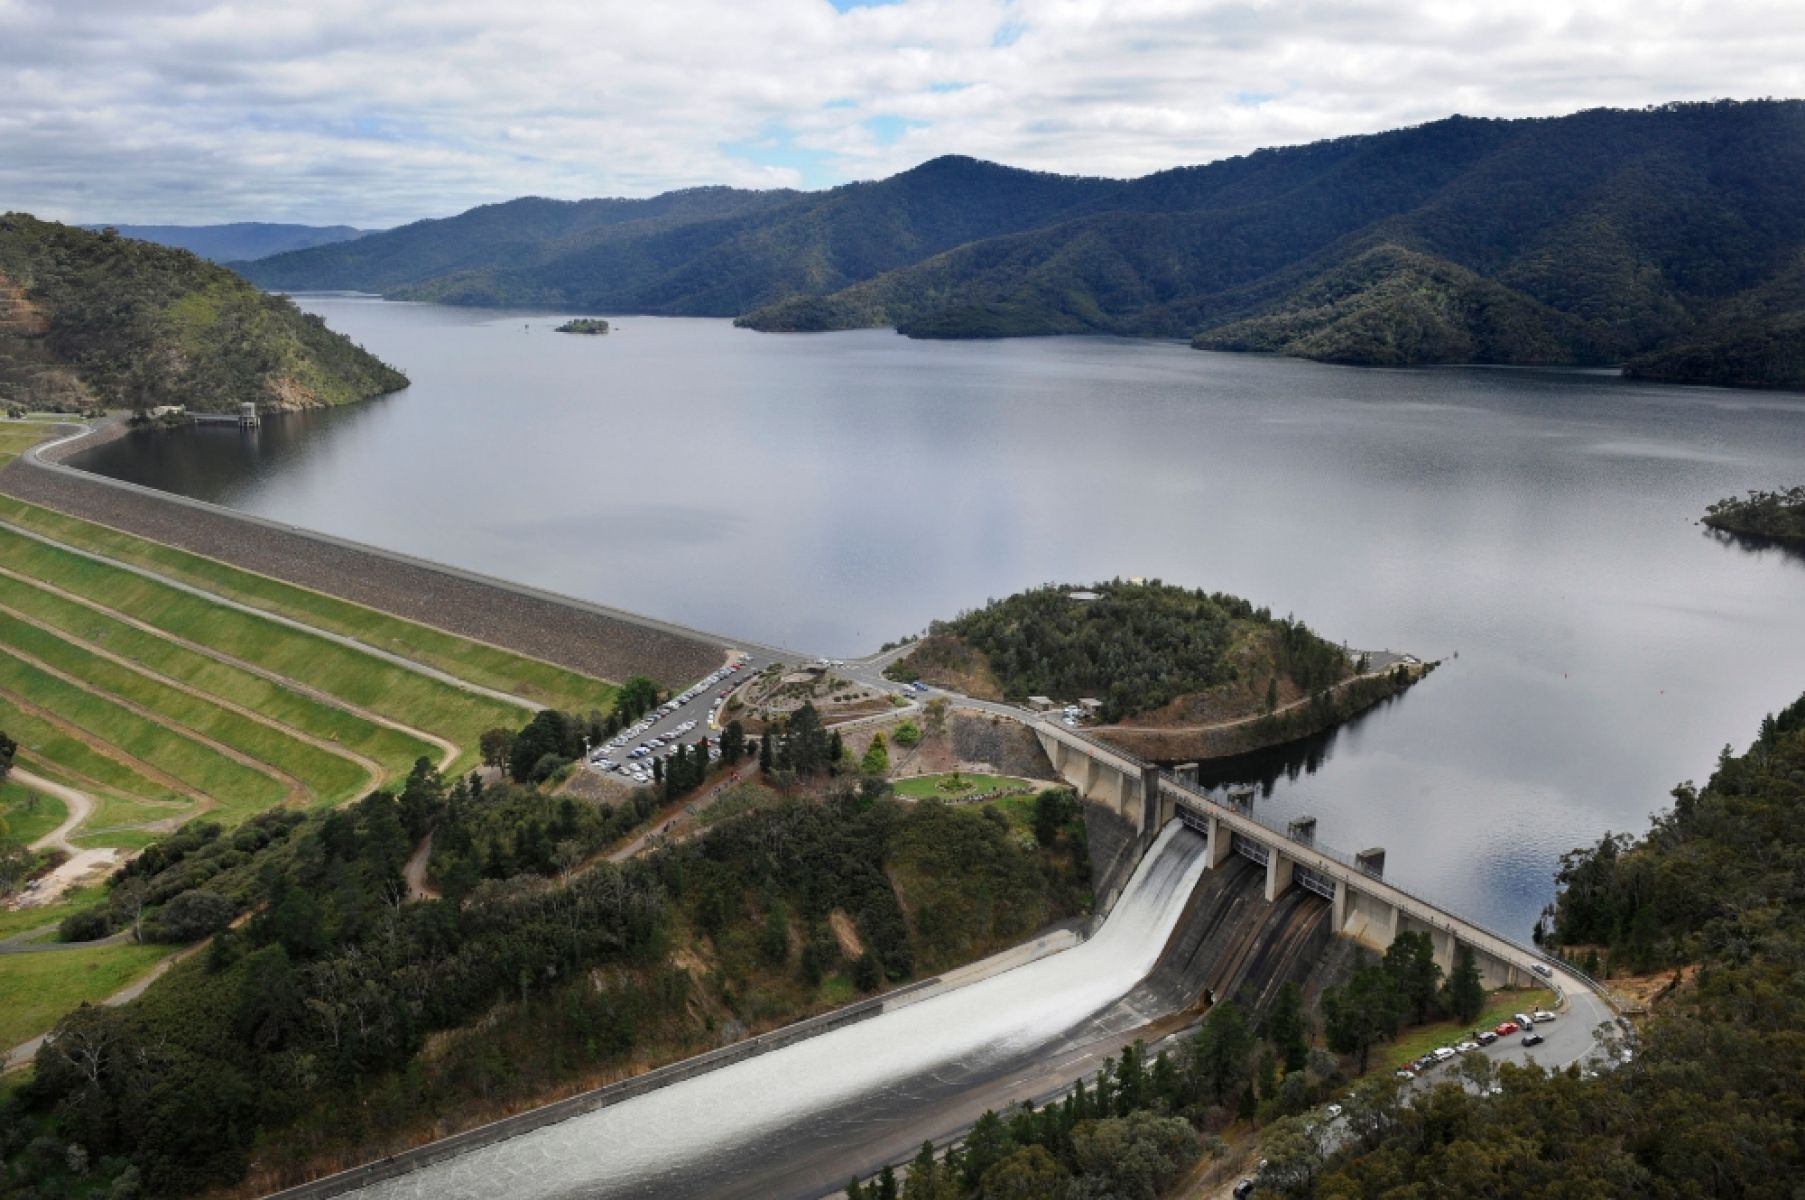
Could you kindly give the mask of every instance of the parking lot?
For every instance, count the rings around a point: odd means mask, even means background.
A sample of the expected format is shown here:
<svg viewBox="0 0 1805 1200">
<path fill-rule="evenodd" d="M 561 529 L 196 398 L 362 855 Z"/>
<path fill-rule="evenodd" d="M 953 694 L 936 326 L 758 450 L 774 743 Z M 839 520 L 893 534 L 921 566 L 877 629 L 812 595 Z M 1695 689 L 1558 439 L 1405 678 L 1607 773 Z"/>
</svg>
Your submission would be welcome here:
<svg viewBox="0 0 1805 1200">
<path fill-rule="evenodd" d="M 589 747 L 587 769 L 634 787 L 652 784 L 654 763 L 666 761 L 682 746 L 687 750 L 698 744 L 707 744 L 711 761 L 719 760 L 719 717 L 728 695 L 761 669 L 761 663 L 754 655 L 742 654 L 732 664 L 722 667 L 681 692 L 602 745 Z"/>
</svg>

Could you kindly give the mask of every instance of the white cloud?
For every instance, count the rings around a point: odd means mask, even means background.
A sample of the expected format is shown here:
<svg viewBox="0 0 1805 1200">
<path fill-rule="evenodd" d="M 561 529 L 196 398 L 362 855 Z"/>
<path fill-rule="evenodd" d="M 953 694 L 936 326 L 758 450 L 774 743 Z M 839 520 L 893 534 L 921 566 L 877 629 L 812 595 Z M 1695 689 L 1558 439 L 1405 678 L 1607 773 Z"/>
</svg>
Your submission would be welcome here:
<svg viewBox="0 0 1805 1200">
<path fill-rule="evenodd" d="M 546 0 L 530 6 L 454 0 L 0 0 L 0 205 L 67 220 L 182 221 L 274 219 L 385 225 L 519 195 L 645 195 L 684 185 L 803 186 L 883 176 L 939 153 L 959 152 L 1049 171 L 1127 176 L 1273 145 L 1414 123 L 1449 115 L 1548 115 L 1601 104 L 1638 105 L 1674 99 L 1805 94 L 1805 7 L 1792 0 L 1578 0 L 1571 3 L 1412 0 L 914 0 L 839 13 L 827 0 Z"/>
</svg>

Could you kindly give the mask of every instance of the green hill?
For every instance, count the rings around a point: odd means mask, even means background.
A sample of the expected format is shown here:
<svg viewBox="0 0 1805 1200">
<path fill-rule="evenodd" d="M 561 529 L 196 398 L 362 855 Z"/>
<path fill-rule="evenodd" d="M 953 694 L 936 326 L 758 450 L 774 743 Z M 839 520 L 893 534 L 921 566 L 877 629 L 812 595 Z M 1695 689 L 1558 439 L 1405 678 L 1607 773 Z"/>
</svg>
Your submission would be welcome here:
<svg viewBox="0 0 1805 1200">
<path fill-rule="evenodd" d="M 249 400 L 271 409 L 303 408 L 361 400 L 406 386 L 407 378 L 281 297 L 263 294 L 233 273 L 184 251 L 10 213 L 0 217 L 0 405 L 67 408 L 180 404 L 199 410 L 228 411 Z"/>
<path fill-rule="evenodd" d="M 1071 585 L 1049 585 L 1024 592 L 930 627 L 929 635 L 888 670 L 897 679 L 924 678 L 975 696 L 1018 701 L 1040 694 L 1067 703 L 1091 696 L 1102 700 L 1107 722 L 1145 714 L 1185 697 L 1212 696 L 1212 717 L 1238 717 L 1262 711 L 1262 706 L 1316 692 L 1349 676 L 1352 666 L 1345 653 L 1295 620 L 1277 618 L 1243 599 L 1160 583 L 1125 583 L 1120 580 L 1079 589 Z"/>
</svg>

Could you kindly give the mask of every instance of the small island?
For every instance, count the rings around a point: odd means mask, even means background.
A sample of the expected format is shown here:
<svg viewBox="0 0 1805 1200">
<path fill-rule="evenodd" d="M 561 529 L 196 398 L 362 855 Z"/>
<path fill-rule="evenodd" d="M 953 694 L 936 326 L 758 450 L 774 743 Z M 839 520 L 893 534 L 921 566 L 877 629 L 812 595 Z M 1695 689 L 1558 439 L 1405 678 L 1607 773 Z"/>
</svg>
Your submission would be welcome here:
<svg viewBox="0 0 1805 1200">
<path fill-rule="evenodd" d="M 1702 522 L 1707 526 L 1727 533 L 1788 543 L 1795 546 L 1805 546 L 1805 484 L 1781 491 L 1750 491 L 1747 496 L 1726 498 L 1709 506 Z"/>
<path fill-rule="evenodd" d="M 606 320 L 595 318 L 577 318 L 556 327 L 555 332 L 577 334 L 594 335 L 607 334 L 610 330 L 609 324 Z"/>
</svg>

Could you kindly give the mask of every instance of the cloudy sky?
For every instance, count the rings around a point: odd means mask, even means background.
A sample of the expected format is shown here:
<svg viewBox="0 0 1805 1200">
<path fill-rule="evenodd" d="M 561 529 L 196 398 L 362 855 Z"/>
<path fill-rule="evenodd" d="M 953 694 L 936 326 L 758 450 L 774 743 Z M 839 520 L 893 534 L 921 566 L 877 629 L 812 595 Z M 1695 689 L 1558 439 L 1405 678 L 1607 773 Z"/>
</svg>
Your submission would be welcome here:
<svg viewBox="0 0 1805 1200">
<path fill-rule="evenodd" d="M 1129 176 L 1273 145 L 1412 124 L 1454 113 L 1521 116 L 1709 97 L 1805 96 L 1805 0 L 900 0 L 533 0 L 0 0 L 0 206 L 62 220 L 191 223 L 251 219 L 383 226 L 524 194 L 639 196 L 701 183 L 815 188 L 886 175 L 941 153 L 963 153 L 1051 171 Z"/>
</svg>

